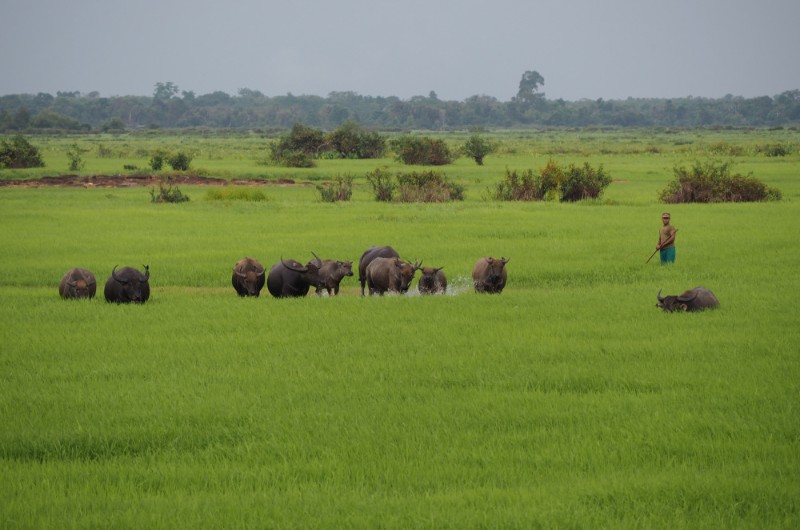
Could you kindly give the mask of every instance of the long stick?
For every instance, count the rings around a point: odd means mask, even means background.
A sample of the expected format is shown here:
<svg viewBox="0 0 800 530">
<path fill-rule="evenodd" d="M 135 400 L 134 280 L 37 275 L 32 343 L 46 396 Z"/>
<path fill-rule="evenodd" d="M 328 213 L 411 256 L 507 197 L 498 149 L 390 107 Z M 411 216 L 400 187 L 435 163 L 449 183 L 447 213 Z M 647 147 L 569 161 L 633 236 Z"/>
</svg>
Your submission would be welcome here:
<svg viewBox="0 0 800 530">
<path fill-rule="evenodd" d="M 649 262 L 652 258 L 660 249 L 657 248 L 646 261 L 645 264 L 648 264 Z M 677 233 L 678 229 L 676 227 L 674 234 Z M 674 236 L 673 234 L 673 238 L 674 240 Z"/>
</svg>

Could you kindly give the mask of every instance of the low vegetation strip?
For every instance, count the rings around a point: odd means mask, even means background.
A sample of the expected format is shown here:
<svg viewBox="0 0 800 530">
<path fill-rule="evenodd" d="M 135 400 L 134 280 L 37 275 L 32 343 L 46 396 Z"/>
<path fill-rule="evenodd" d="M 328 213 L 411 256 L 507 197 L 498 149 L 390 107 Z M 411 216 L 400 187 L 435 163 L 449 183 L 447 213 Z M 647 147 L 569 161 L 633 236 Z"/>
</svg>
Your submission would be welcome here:
<svg viewBox="0 0 800 530">
<path fill-rule="evenodd" d="M 48 176 L 32 179 L 0 179 L 0 187 L 25 188 L 48 187 L 87 188 L 120 188 L 157 186 L 164 181 L 164 174 L 141 174 L 139 175 L 93 175 L 89 176 L 77 175 L 70 175 Z M 235 179 L 229 180 L 211 177 L 175 174 L 169 176 L 170 183 L 177 185 L 206 186 L 224 186 L 233 185 L 237 186 L 292 185 L 311 185 L 303 183 L 298 183 L 291 179 L 278 179 L 274 180 L 258 179 Z"/>
</svg>

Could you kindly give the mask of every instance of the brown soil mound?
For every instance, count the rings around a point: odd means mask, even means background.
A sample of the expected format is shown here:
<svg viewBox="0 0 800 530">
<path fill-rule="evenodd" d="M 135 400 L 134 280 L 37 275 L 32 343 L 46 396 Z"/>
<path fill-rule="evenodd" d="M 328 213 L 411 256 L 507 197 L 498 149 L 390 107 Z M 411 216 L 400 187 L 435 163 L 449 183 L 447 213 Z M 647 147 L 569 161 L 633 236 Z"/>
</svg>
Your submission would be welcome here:
<svg viewBox="0 0 800 530">
<path fill-rule="evenodd" d="M 0 180 L 0 187 L 28 188 L 51 187 L 115 188 L 157 186 L 163 182 L 163 176 L 155 175 L 98 175 L 90 176 L 68 175 L 42 177 L 38 179 L 18 180 Z M 298 185 L 295 181 L 288 179 L 269 180 L 241 179 L 227 180 L 219 178 L 185 175 L 171 175 L 167 184 L 176 185 L 209 186 L 225 186 L 229 185 L 246 186 L 273 185 Z M 299 185 L 311 185 L 303 183 Z"/>
</svg>

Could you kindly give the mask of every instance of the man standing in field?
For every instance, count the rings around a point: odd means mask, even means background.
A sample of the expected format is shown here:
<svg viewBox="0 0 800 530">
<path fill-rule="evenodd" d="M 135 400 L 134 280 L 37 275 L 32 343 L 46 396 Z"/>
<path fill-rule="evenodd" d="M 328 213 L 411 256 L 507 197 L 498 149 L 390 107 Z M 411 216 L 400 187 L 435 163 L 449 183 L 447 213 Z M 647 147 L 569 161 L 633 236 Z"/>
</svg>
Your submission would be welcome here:
<svg viewBox="0 0 800 530">
<path fill-rule="evenodd" d="M 670 223 L 671 218 L 670 213 L 664 212 L 662 215 L 662 222 L 663 226 L 660 228 L 658 244 L 656 248 L 660 251 L 660 261 L 661 265 L 670 264 L 675 263 L 676 251 L 674 244 L 676 234 L 676 230 Z"/>
</svg>

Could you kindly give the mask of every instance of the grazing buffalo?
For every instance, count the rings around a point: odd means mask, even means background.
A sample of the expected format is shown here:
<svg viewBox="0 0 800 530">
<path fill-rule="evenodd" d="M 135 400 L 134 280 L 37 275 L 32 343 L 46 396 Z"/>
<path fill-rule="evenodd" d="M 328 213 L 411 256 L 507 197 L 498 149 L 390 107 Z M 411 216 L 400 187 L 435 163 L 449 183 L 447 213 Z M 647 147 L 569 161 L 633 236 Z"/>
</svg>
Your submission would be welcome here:
<svg viewBox="0 0 800 530">
<path fill-rule="evenodd" d="M 331 295 L 332 290 L 334 295 L 338 295 L 340 282 L 346 276 L 353 276 L 352 267 L 352 261 L 344 261 L 322 260 L 322 266 L 319 270 L 319 283 L 316 290 L 316 294 L 321 295 L 323 289 L 327 290 L 328 295 Z"/>
<path fill-rule="evenodd" d="M 59 293 L 62 298 L 66 299 L 93 298 L 96 293 L 96 280 L 94 275 L 89 270 L 81 268 L 73 268 L 65 273 L 60 282 L 59 287 Z"/>
<path fill-rule="evenodd" d="M 476 262 L 472 274 L 476 293 L 483 293 L 498 294 L 502 292 L 505 286 L 507 278 L 507 272 L 504 265 L 510 260 L 505 258 L 497 259 L 490 257 L 482 257 Z"/>
<path fill-rule="evenodd" d="M 374 246 L 367 249 L 362 255 L 359 261 L 359 280 L 361 287 L 361 295 L 364 296 L 365 292 L 365 284 L 367 280 L 366 270 L 368 265 L 376 258 L 400 258 L 399 253 L 390 246 L 382 246 L 380 247 Z"/>
<path fill-rule="evenodd" d="M 437 268 L 426 267 L 420 269 L 421 275 L 418 284 L 418 289 L 421 294 L 442 294 L 446 293 L 447 285 L 447 281 L 445 275 L 442 271 L 442 267 Z"/>
<path fill-rule="evenodd" d="M 144 303 L 149 299 L 150 293 L 149 279 L 150 274 L 148 265 L 144 265 L 145 273 L 143 274 L 137 269 L 130 267 L 125 267 L 117 271 L 117 265 L 112 270 L 111 276 L 106 283 L 104 291 L 104 295 L 107 302 L 124 303 Z"/>
<path fill-rule="evenodd" d="M 385 294 L 386 292 L 403 293 L 407 292 L 416 271 L 420 269 L 422 262 L 411 264 L 397 257 L 387 258 L 379 257 L 372 260 L 366 268 L 366 280 L 369 290 L 370 295 L 376 294 L 381 295 Z"/>
<path fill-rule="evenodd" d="M 308 262 L 305 266 L 294 260 L 285 260 L 281 257 L 281 261 L 272 266 L 267 277 L 267 286 L 271 295 L 278 298 L 289 297 L 304 297 L 308 292 L 310 287 L 319 287 L 319 271 L 322 266 L 322 262 L 315 254 L 315 259 Z"/>
<path fill-rule="evenodd" d="M 238 261 L 233 268 L 232 280 L 232 285 L 238 294 L 243 297 L 248 296 L 258 297 L 265 283 L 265 269 L 259 261 L 252 258 L 247 257 Z"/>
<path fill-rule="evenodd" d="M 657 296 L 658 302 L 656 306 L 668 312 L 679 311 L 698 311 L 715 308 L 719 307 L 720 303 L 714 294 L 709 290 L 702 287 L 697 287 L 686 291 L 680 295 L 661 297 L 661 289 Z"/>
</svg>

